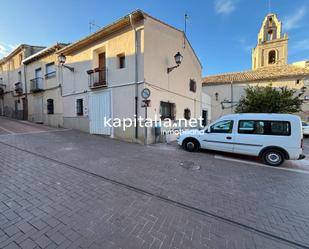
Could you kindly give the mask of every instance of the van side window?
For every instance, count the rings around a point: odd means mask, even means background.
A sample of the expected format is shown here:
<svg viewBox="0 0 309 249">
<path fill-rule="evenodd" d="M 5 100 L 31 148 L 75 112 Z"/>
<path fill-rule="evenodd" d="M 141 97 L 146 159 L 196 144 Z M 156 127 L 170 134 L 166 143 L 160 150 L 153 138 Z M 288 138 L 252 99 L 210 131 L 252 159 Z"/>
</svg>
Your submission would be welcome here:
<svg viewBox="0 0 309 249">
<path fill-rule="evenodd" d="M 238 133 L 243 134 L 264 134 L 265 130 L 264 123 L 263 121 L 243 120 L 241 120 L 240 122 L 239 120 Z"/>
<path fill-rule="evenodd" d="M 271 121 L 270 124 L 270 130 L 272 135 L 290 135 L 290 124 L 289 122 L 275 121 Z"/>
<path fill-rule="evenodd" d="M 286 121 L 269 121 L 249 120 L 240 120 L 238 126 L 238 133 L 241 134 L 271 135 L 275 135 L 288 136 L 291 134 L 290 125 L 290 123 Z"/>
<path fill-rule="evenodd" d="M 210 133 L 232 133 L 233 125 L 233 121 L 231 120 L 227 120 L 225 121 L 221 121 L 216 123 L 210 127 Z"/>
</svg>

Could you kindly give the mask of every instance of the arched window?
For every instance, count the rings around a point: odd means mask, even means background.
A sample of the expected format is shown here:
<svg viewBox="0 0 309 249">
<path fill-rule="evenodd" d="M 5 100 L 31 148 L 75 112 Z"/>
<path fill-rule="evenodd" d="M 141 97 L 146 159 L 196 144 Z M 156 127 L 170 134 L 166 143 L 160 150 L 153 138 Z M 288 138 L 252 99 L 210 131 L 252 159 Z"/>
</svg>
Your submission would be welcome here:
<svg viewBox="0 0 309 249">
<path fill-rule="evenodd" d="M 47 99 L 47 114 L 54 114 L 54 103 L 53 99 Z"/>
<path fill-rule="evenodd" d="M 276 62 L 276 51 L 275 50 L 271 50 L 269 53 L 268 58 L 268 63 L 271 64 L 275 64 Z"/>
</svg>

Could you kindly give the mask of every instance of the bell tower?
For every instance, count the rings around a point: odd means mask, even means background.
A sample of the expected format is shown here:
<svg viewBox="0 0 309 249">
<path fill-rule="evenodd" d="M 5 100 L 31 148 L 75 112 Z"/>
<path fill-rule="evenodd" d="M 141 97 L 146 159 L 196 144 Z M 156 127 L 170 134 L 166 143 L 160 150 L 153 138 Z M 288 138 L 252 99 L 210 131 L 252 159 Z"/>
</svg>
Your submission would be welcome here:
<svg viewBox="0 0 309 249">
<path fill-rule="evenodd" d="M 264 19 L 260 30 L 258 36 L 257 45 L 252 51 L 252 70 L 265 67 L 283 65 L 287 65 L 288 47 L 288 36 L 286 32 L 282 37 L 282 22 L 278 20 L 277 16 L 275 14 L 269 13 Z"/>
</svg>

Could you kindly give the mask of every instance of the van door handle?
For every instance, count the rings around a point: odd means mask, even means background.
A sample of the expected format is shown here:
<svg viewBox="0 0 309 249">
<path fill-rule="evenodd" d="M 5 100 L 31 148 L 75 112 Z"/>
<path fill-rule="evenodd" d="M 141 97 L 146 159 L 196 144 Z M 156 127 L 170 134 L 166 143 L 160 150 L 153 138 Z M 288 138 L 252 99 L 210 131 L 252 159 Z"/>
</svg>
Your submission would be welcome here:
<svg viewBox="0 0 309 249">
<path fill-rule="evenodd" d="M 226 139 L 231 140 L 232 138 L 233 137 L 227 136 Z"/>
</svg>

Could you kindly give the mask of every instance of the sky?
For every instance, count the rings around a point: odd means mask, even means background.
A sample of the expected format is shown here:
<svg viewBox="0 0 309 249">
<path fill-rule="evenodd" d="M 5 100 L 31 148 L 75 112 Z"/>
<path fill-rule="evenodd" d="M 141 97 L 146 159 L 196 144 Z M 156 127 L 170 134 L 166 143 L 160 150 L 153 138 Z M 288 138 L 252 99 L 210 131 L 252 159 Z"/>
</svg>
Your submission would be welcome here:
<svg viewBox="0 0 309 249">
<path fill-rule="evenodd" d="M 269 0 L 163 0 L 89 0 L 85 1 L 61 0 L 46 1 L 36 0 L 1 0 L 0 5 L 1 12 L 0 17 L 0 59 L 21 43 L 49 46 L 57 42 L 73 42 L 90 34 L 89 22 L 93 22 L 97 25 L 92 27 L 92 31 L 108 24 L 135 10 L 140 9 L 153 16 L 171 25 L 184 30 L 184 15 L 188 14 L 187 27 L 187 36 L 203 66 L 203 76 L 228 72 L 251 70 L 251 50 L 256 45 L 258 33 L 264 18 L 269 13 Z M 271 12 L 276 13 L 283 24 L 283 32 L 288 32 L 289 38 L 289 63 L 302 60 L 309 60 L 309 0 L 271 0 Z"/>
</svg>

